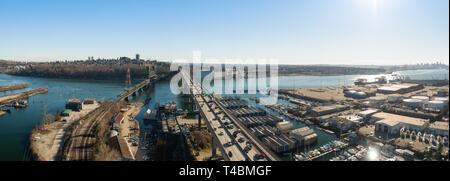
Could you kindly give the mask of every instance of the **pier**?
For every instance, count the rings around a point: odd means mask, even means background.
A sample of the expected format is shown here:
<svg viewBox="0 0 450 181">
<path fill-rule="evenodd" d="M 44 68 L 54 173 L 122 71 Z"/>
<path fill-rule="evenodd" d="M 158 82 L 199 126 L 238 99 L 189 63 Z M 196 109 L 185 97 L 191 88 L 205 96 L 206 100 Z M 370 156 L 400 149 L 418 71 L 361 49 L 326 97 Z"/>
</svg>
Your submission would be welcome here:
<svg viewBox="0 0 450 181">
<path fill-rule="evenodd" d="M 17 90 L 27 88 L 30 86 L 27 84 L 17 84 L 15 85 L 10 85 L 4 86 L 0 86 L 0 92 L 3 92 Z"/>
<path fill-rule="evenodd" d="M 4 96 L 0 97 L 0 107 L 2 107 L 11 102 L 16 101 L 18 100 L 27 98 L 33 96 L 37 94 L 40 94 L 47 93 L 49 89 L 47 88 L 40 88 L 30 91 L 19 93 L 11 95 Z"/>
</svg>

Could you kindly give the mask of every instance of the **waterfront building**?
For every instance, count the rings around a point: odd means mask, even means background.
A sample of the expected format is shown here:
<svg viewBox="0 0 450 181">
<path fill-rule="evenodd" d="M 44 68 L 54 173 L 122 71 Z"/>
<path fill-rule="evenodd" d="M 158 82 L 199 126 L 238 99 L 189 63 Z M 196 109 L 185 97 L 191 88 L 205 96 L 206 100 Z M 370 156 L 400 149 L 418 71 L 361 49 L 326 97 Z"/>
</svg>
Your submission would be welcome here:
<svg viewBox="0 0 450 181">
<path fill-rule="evenodd" d="M 311 128 L 307 127 L 302 127 L 304 128 L 299 128 L 291 131 L 290 133 L 290 137 L 294 138 L 299 144 L 297 145 L 302 146 L 307 146 L 312 144 L 317 141 L 318 137 L 318 136 Z"/>
<path fill-rule="evenodd" d="M 279 122 L 276 124 L 276 128 L 281 132 L 283 133 L 287 133 L 292 130 L 293 130 L 294 127 L 292 123 L 288 121 L 282 121 L 284 122 Z"/>
<path fill-rule="evenodd" d="M 343 111 L 348 109 L 350 107 L 346 105 L 340 105 L 334 104 L 332 105 L 324 106 L 320 106 L 312 108 L 311 111 L 312 116 L 318 117 L 319 116 L 330 114 Z"/>
<path fill-rule="evenodd" d="M 413 84 L 406 83 L 402 84 L 396 84 L 389 86 L 384 86 L 377 89 L 377 92 L 383 94 L 402 94 L 410 92 L 419 90 L 424 88 L 423 85 L 419 84 Z"/>
<path fill-rule="evenodd" d="M 400 127 L 400 123 L 397 121 L 392 120 L 388 119 L 382 119 L 384 120 L 377 121 L 375 124 L 375 131 L 378 132 L 386 132 L 391 135 L 395 135 L 398 134 L 401 128 Z"/>
<path fill-rule="evenodd" d="M 83 109 L 83 105 L 81 100 L 77 99 L 69 99 L 69 100 L 66 105 L 65 108 L 68 109 L 72 110 L 73 111 L 79 111 Z"/>
<path fill-rule="evenodd" d="M 369 119 L 370 119 L 371 116 L 376 113 L 380 111 L 376 109 L 367 109 L 369 110 L 362 111 L 357 114 L 359 116 L 366 120 Z"/>
<path fill-rule="evenodd" d="M 121 155 L 121 160 L 124 161 L 130 161 L 135 160 L 135 158 L 132 153 L 124 137 L 120 136 L 115 136 L 109 139 L 109 143 L 110 147 L 117 150 Z"/>
<path fill-rule="evenodd" d="M 95 102 L 95 98 L 86 98 L 84 102 L 84 104 L 94 104 Z"/>
<path fill-rule="evenodd" d="M 430 124 L 428 131 L 430 134 L 444 136 L 448 137 L 449 135 L 449 123 L 447 122 L 437 121 L 435 122 Z"/>
<path fill-rule="evenodd" d="M 114 121 L 112 122 L 123 124 L 124 122 L 124 117 L 122 113 L 119 113 L 115 115 L 112 120 Z"/>
<path fill-rule="evenodd" d="M 417 118 L 399 115 L 382 112 L 373 115 L 372 118 L 377 123 L 375 124 L 381 123 L 379 124 L 386 123 L 387 126 L 392 125 L 398 125 L 394 122 L 398 122 L 399 128 L 405 128 L 405 130 L 413 130 L 417 132 L 424 132 L 424 131 L 429 125 L 429 121 L 424 119 Z M 389 120 L 391 121 L 382 122 L 378 122 L 383 120 Z"/>
</svg>

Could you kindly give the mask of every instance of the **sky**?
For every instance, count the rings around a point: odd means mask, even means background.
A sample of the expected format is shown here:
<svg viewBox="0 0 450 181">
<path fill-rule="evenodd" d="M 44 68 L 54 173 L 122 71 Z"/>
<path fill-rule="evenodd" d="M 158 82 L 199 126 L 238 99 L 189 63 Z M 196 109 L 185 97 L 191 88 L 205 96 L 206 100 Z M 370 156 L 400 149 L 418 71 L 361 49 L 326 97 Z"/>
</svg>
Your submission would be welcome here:
<svg viewBox="0 0 450 181">
<path fill-rule="evenodd" d="M 347 64 L 370 65 L 411 64 L 427 62 L 442 62 L 449 64 L 449 0 L 443 0 L 215 0 L 38 0 L 0 0 L 0 59 L 26 61 L 84 60 L 91 55 L 95 58 L 116 58 L 122 56 L 134 57 L 138 52 L 142 58 L 169 61 L 176 59 L 192 59 L 193 51 L 201 51 L 203 59 L 276 59 L 283 64 Z"/>
</svg>

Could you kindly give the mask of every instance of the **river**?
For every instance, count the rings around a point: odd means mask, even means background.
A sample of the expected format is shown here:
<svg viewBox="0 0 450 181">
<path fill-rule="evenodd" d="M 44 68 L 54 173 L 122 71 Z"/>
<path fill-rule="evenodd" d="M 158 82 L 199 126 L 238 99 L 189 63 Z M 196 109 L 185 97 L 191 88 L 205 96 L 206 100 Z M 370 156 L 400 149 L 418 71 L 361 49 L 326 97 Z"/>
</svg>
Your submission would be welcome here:
<svg viewBox="0 0 450 181">
<path fill-rule="evenodd" d="M 99 100 L 113 100 L 124 88 L 124 81 L 99 81 L 77 80 L 53 79 L 15 76 L 0 74 L 0 85 L 7 85 L 23 83 L 27 83 L 31 86 L 26 89 L 5 92 L 0 94 L 2 96 L 43 87 L 49 87 L 49 93 L 36 95 L 28 98 L 29 106 L 24 109 L 13 110 L 0 118 L 0 161 L 17 161 L 30 160 L 27 146 L 29 135 L 34 126 L 41 122 L 43 110 L 50 114 L 54 114 L 63 109 L 67 100 L 74 97 L 79 99 L 92 98 Z M 345 76 L 285 76 L 277 77 L 279 82 L 279 88 L 301 88 L 330 86 L 351 85 L 358 78 L 366 78 L 370 80 L 381 75 L 349 75 Z M 148 126 L 143 123 L 142 118 L 143 112 L 156 103 L 164 103 L 174 100 L 181 106 L 181 98 L 171 93 L 169 81 L 160 81 L 155 84 L 155 87 L 132 99 L 132 101 L 143 101 L 150 97 L 152 99 L 149 103 L 137 117 L 143 127 Z M 438 69 L 440 70 L 421 70 L 396 72 L 397 74 L 409 76 L 413 79 L 448 79 L 449 75 L 448 70 Z M 319 137 L 318 146 L 334 139 L 333 136 L 318 131 Z M 304 126 L 303 124 L 294 122 L 296 127 L 300 127 Z M 242 95 L 241 97 L 247 99 L 250 95 Z M 282 104 L 290 104 L 283 100 Z"/>
</svg>

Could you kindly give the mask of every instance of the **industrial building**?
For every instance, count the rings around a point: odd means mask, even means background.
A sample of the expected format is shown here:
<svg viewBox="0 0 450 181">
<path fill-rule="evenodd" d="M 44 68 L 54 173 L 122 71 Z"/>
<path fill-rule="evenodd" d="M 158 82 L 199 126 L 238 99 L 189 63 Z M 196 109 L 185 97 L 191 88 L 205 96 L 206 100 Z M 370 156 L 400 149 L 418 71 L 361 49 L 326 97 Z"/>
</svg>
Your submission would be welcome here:
<svg viewBox="0 0 450 181">
<path fill-rule="evenodd" d="M 398 130 L 402 128 L 404 128 L 407 130 L 413 130 L 417 132 L 424 132 L 424 130 L 428 127 L 429 123 L 429 121 L 424 119 L 416 118 L 405 116 L 393 114 L 382 112 L 373 115 L 372 117 L 378 126 L 378 124 L 384 125 L 390 127 L 389 130 L 396 130 L 395 126 L 399 125 Z M 394 122 L 398 122 L 398 124 L 394 124 Z M 382 130 L 386 131 L 386 128 Z M 385 120 L 389 120 L 390 121 L 385 121 Z"/>
<path fill-rule="evenodd" d="M 447 122 L 437 121 L 435 122 L 430 124 L 428 130 L 429 133 L 435 135 L 445 136 L 448 137 L 449 135 L 449 123 Z"/>
<path fill-rule="evenodd" d="M 83 109 L 83 104 L 81 100 L 77 99 L 69 99 L 65 107 L 67 109 L 69 109 L 73 111 L 79 111 Z"/>
<path fill-rule="evenodd" d="M 410 92 L 419 90 L 424 88 L 423 85 L 419 84 L 412 84 L 407 83 L 403 84 L 397 84 L 389 86 L 384 86 L 377 89 L 377 92 L 383 94 L 402 94 Z"/>
<path fill-rule="evenodd" d="M 270 115 L 266 115 L 268 116 L 262 116 L 244 117 L 239 117 L 238 120 L 242 122 L 245 126 L 249 128 L 264 125 L 269 125 L 273 126 L 277 123 L 284 120 L 277 117 Z"/>
<path fill-rule="evenodd" d="M 294 127 L 292 123 L 288 121 L 282 121 L 284 122 L 279 122 L 276 124 L 276 128 L 282 133 L 289 133 L 292 129 L 293 131 Z"/>
<path fill-rule="evenodd" d="M 385 103 L 386 101 L 386 99 L 377 97 L 371 97 L 369 100 L 369 104 L 374 105 L 380 105 Z"/>
<path fill-rule="evenodd" d="M 122 161 L 128 161 L 135 160 L 135 158 L 130 149 L 124 137 L 120 136 L 114 136 L 109 139 L 109 143 L 110 147 L 117 150 L 121 155 Z"/>
<path fill-rule="evenodd" d="M 288 152 L 293 149 L 297 147 L 297 142 L 294 140 L 284 135 L 279 135 L 281 136 L 272 136 L 264 137 L 262 140 L 263 142 L 275 152 L 280 153 Z"/>
<path fill-rule="evenodd" d="M 310 145 L 316 142 L 317 142 L 318 136 L 311 128 L 307 127 L 302 127 L 304 128 L 299 128 L 291 131 L 289 135 L 296 140 L 297 140 L 298 144 L 298 146 L 303 147 Z"/>
<path fill-rule="evenodd" d="M 86 98 L 84 102 L 84 104 L 94 104 L 95 102 L 95 98 Z"/>
<path fill-rule="evenodd" d="M 112 119 L 113 122 L 123 124 L 124 122 L 124 117 L 122 113 L 119 113 L 115 115 Z"/>
<path fill-rule="evenodd" d="M 316 116 L 316 117 L 325 115 L 334 113 L 343 111 L 349 109 L 349 106 L 345 105 L 339 105 L 335 104 L 337 105 L 321 106 L 312 108 L 310 113 L 311 113 L 312 116 Z"/>
<path fill-rule="evenodd" d="M 403 100 L 403 96 L 402 96 L 398 94 L 393 94 L 395 95 L 389 95 L 388 98 L 388 103 L 401 103 Z"/>
<path fill-rule="evenodd" d="M 333 119 L 329 119 L 332 120 L 328 123 L 333 126 L 334 126 L 338 129 L 344 132 L 345 132 L 357 126 L 362 122 L 363 118 L 359 116 L 355 115 L 351 115 L 347 116 L 343 115 L 345 116 L 339 116 Z"/>
<path fill-rule="evenodd" d="M 375 125 L 375 131 L 377 132 L 381 132 L 388 133 L 391 135 L 397 135 L 399 132 L 401 128 L 400 127 L 400 123 L 397 121 L 396 121 L 389 119 L 383 119 L 381 120 L 376 122 Z"/>
<path fill-rule="evenodd" d="M 376 113 L 380 111 L 376 109 L 367 109 L 369 110 L 362 111 L 357 114 L 359 116 L 366 120 L 369 119 L 370 119 L 371 116 Z"/>
<path fill-rule="evenodd" d="M 248 107 L 244 107 L 237 109 L 235 109 L 233 113 L 238 118 L 243 117 L 260 116 L 266 116 L 267 114 L 268 113 L 264 110 L 260 108 L 258 108 L 254 106 L 246 106 Z"/>
</svg>

